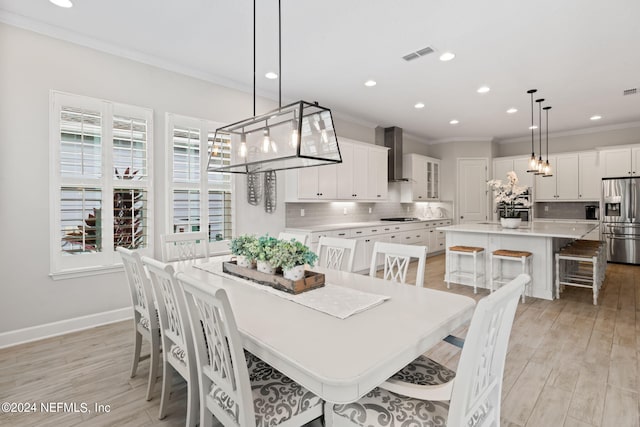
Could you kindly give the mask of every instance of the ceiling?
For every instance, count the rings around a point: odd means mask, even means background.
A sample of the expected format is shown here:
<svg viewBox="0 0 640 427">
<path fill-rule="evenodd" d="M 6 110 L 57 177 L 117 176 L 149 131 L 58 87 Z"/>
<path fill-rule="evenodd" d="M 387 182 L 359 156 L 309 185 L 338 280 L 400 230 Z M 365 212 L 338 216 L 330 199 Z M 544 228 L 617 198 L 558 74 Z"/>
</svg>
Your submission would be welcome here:
<svg viewBox="0 0 640 427">
<path fill-rule="evenodd" d="M 510 139 L 528 135 L 531 116 L 528 89 L 536 88 L 550 106 L 550 133 L 640 121 L 640 94 L 623 96 L 624 89 L 640 87 L 640 24 L 640 2 L 636 0 L 597 1 L 593 0 L 454 0 L 401 0 L 394 2 L 382 0 L 282 1 L 282 102 L 299 100 L 316 101 L 340 113 L 367 123 L 402 127 L 408 133 L 429 140 L 476 138 Z M 73 9 L 61 9 L 44 0 L 0 0 L 0 20 L 213 81 L 252 92 L 252 2 L 247 0 L 108 0 L 75 0 Z M 277 99 L 278 81 L 264 78 L 266 71 L 278 71 L 277 0 L 259 0 L 257 7 L 257 84 L 259 93 Z M 402 56 L 430 45 L 436 52 L 406 63 Z M 451 62 L 440 62 L 439 55 L 447 50 L 457 54 Z M 490 93 L 480 94 L 475 91 L 484 84 L 491 88 Z M 368 78 L 377 81 L 375 88 L 363 86 Z M 426 104 L 422 110 L 413 108 L 418 101 Z M 511 106 L 520 110 L 514 114 L 505 113 Z M 588 119 L 597 114 L 603 118 L 596 122 Z M 456 118 L 460 124 L 448 124 Z"/>
</svg>

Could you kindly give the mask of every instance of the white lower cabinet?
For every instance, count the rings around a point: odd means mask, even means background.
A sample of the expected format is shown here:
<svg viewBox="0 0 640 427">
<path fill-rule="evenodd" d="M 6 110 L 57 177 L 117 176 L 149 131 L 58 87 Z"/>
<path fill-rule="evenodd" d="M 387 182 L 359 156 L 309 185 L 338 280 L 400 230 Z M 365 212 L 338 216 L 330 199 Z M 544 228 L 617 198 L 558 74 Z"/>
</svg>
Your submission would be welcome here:
<svg viewBox="0 0 640 427">
<path fill-rule="evenodd" d="M 451 225 L 451 220 L 444 219 L 404 224 L 392 223 L 366 227 L 325 231 L 318 231 L 309 233 L 310 249 L 316 253 L 319 240 L 321 236 L 355 239 L 357 243 L 354 258 L 354 271 L 365 272 L 369 270 L 375 241 L 413 245 L 423 245 L 428 247 L 426 255 L 430 256 L 442 252 L 445 248 L 445 233 L 437 230 L 439 226 Z M 304 230 L 296 229 L 290 229 L 286 231 L 304 232 Z M 381 256 L 377 263 L 380 267 L 383 261 Z"/>
</svg>

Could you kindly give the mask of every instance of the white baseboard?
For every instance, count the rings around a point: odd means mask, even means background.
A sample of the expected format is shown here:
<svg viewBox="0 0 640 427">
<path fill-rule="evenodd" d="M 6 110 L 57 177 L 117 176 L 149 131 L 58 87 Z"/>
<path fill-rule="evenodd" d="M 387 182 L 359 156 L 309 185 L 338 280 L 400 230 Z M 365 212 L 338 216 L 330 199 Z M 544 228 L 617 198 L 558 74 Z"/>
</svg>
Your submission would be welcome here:
<svg viewBox="0 0 640 427">
<path fill-rule="evenodd" d="M 128 307 L 110 311 L 69 319 L 7 332 L 0 333 L 0 349 L 69 333 L 91 328 L 132 318 L 132 309 Z"/>
</svg>

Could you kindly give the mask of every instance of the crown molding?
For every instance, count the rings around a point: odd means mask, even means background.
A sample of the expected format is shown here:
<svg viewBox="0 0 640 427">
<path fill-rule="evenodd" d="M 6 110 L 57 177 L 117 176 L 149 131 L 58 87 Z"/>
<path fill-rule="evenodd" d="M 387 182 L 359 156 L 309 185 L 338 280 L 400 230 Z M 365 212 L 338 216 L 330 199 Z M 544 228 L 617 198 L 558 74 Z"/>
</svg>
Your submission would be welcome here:
<svg viewBox="0 0 640 427">
<path fill-rule="evenodd" d="M 630 122 L 601 126 L 597 126 L 586 128 L 567 131 L 554 132 L 549 134 L 549 137 L 558 137 L 573 136 L 598 133 L 619 130 L 635 128 L 640 127 L 640 121 L 633 121 L 635 122 Z M 530 142 L 530 135 L 520 137 L 501 140 L 495 140 L 499 144 L 506 144 L 522 142 Z"/>
<path fill-rule="evenodd" d="M 428 141 L 428 145 L 432 145 L 445 143 L 460 142 L 493 142 L 495 139 L 492 137 L 454 137 L 450 138 L 446 138 Z"/>
</svg>

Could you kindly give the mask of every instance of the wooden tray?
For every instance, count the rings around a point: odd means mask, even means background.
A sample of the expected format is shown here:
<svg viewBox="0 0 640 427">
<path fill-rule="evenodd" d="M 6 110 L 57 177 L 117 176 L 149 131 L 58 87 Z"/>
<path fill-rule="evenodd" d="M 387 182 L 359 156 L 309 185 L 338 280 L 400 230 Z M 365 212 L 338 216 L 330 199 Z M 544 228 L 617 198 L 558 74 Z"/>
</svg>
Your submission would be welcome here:
<svg viewBox="0 0 640 427">
<path fill-rule="evenodd" d="M 249 280 L 264 285 L 269 286 L 275 289 L 293 294 L 297 294 L 324 286 L 325 282 L 325 274 L 305 270 L 304 278 L 294 281 L 284 278 L 281 274 L 270 274 L 261 272 L 257 270 L 243 267 L 239 267 L 235 261 L 223 262 L 223 272 Z"/>
</svg>

